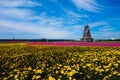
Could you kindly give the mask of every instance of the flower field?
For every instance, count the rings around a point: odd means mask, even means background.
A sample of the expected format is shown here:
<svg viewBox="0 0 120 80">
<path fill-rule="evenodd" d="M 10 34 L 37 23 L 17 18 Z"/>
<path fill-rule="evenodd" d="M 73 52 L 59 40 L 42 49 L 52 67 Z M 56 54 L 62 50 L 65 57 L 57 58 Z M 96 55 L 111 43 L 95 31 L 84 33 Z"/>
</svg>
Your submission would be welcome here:
<svg viewBox="0 0 120 80">
<path fill-rule="evenodd" d="M 43 46 L 39 45 L 35 46 L 30 44 L 30 43 L 4 43 L 0 44 L 0 80 L 120 80 L 120 47 L 112 46 L 53 46 Z"/>
<path fill-rule="evenodd" d="M 119 47 L 120 47 L 120 42 L 30 42 L 27 44 L 34 45 L 41 45 L 54 46 L 111 46 L 114 47 L 112 46 Z"/>
</svg>

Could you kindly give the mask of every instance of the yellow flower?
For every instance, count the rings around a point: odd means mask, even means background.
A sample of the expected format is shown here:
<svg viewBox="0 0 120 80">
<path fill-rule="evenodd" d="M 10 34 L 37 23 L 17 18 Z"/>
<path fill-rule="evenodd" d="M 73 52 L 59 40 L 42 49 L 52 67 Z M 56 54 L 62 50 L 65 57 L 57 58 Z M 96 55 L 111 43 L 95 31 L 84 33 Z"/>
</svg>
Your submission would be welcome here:
<svg viewBox="0 0 120 80">
<path fill-rule="evenodd" d="M 109 69 L 105 69 L 106 72 L 110 70 Z"/>
<path fill-rule="evenodd" d="M 99 58 L 95 58 L 94 60 L 93 58 L 93 61 L 97 61 L 98 59 Z"/>
<path fill-rule="evenodd" d="M 89 74 L 87 77 L 88 78 L 90 78 Z"/>
<path fill-rule="evenodd" d="M 64 70 L 61 70 L 61 74 L 64 74 Z"/>
<path fill-rule="evenodd" d="M 32 70 L 32 68 L 30 67 L 28 67 L 28 70 Z"/>
<path fill-rule="evenodd" d="M 113 73 L 115 75 L 119 73 L 115 70 Z"/>
<path fill-rule="evenodd" d="M 59 72 L 57 69 L 56 74 Z"/>
<path fill-rule="evenodd" d="M 81 66 L 84 68 L 86 68 L 86 66 Z"/>
<path fill-rule="evenodd" d="M 24 70 L 28 70 L 28 68 L 23 68 Z"/>
<path fill-rule="evenodd" d="M 9 67 L 12 69 L 15 67 L 13 65 Z"/>
<path fill-rule="evenodd" d="M 17 79 L 18 79 L 18 76 L 20 75 L 15 75 L 14 78 Z"/>
<path fill-rule="evenodd" d="M 83 74 L 81 71 L 79 74 Z"/>
<path fill-rule="evenodd" d="M 118 73 L 118 76 L 120 76 L 120 73 Z"/>
<path fill-rule="evenodd" d="M 65 69 L 66 67 L 66 69 L 71 67 L 69 66 L 64 66 Z"/>
<path fill-rule="evenodd" d="M 111 67 L 109 66 L 104 66 L 103 65 L 104 69 L 109 69 Z"/>
<path fill-rule="evenodd" d="M 38 79 L 42 77 L 41 76 L 39 75 L 34 78 Z"/>
<path fill-rule="evenodd" d="M 12 74 L 10 74 L 10 77 L 15 76 Z"/>
<path fill-rule="evenodd" d="M 112 65 L 112 63 L 111 63 L 107 66 L 111 67 Z"/>
<path fill-rule="evenodd" d="M 42 71 L 43 70 L 40 69 L 36 70 L 36 73 L 42 73 Z"/>
<path fill-rule="evenodd" d="M 107 80 L 109 77 L 110 76 L 105 76 L 103 80 Z"/>
<path fill-rule="evenodd" d="M 14 69 L 14 72 L 18 72 L 19 70 L 18 69 Z"/>
<path fill-rule="evenodd" d="M 56 64 L 61 67 L 63 65 L 61 64 Z"/>
<path fill-rule="evenodd" d="M 90 64 L 85 64 L 89 67 L 91 67 L 93 65 L 89 63 Z"/>
<path fill-rule="evenodd" d="M 110 74 L 107 76 L 111 77 L 113 75 Z"/>
<path fill-rule="evenodd" d="M 57 80 L 51 76 L 49 76 L 48 79 L 51 80 Z"/>
<path fill-rule="evenodd" d="M 69 80 L 72 80 L 72 77 L 70 75 Z"/>
<path fill-rule="evenodd" d="M 18 74 L 22 73 L 18 71 L 17 74 Z"/>
<path fill-rule="evenodd" d="M 119 64 L 115 63 L 117 64 L 114 64 L 115 67 L 118 67 Z"/>
<path fill-rule="evenodd" d="M 120 60 L 117 62 L 120 63 Z"/>
<path fill-rule="evenodd" d="M 32 80 L 34 80 L 36 77 L 36 75 L 33 75 Z"/>
<path fill-rule="evenodd" d="M 23 74 L 27 74 L 29 72 L 27 71 L 23 71 Z"/>
<path fill-rule="evenodd" d="M 7 80 L 6 76 L 4 79 L 5 80 Z"/>
<path fill-rule="evenodd" d="M 33 69 L 33 71 L 36 71 L 36 69 Z"/>
<path fill-rule="evenodd" d="M 69 72 L 68 71 L 68 76 L 71 76 L 75 74 L 76 72 L 77 71 L 73 70 Z"/>
<path fill-rule="evenodd" d="M 105 69 L 100 69 L 99 72 L 103 72 L 104 70 Z"/>
</svg>

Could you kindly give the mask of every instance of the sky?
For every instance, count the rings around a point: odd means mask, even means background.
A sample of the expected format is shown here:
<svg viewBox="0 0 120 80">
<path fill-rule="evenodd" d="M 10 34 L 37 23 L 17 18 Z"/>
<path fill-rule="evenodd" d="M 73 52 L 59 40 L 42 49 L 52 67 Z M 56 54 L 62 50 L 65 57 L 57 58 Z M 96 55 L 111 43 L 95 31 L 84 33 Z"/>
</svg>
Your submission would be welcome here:
<svg viewBox="0 0 120 80">
<path fill-rule="evenodd" d="M 85 25 L 89 25 L 90 27 L 91 36 L 95 39 L 110 39 L 115 38 L 120 39 L 120 0 L 0 0 L 0 39 L 39 39 L 43 38 L 50 39 L 73 39 L 78 40 L 82 37 L 84 28 Z"/>
</svg>

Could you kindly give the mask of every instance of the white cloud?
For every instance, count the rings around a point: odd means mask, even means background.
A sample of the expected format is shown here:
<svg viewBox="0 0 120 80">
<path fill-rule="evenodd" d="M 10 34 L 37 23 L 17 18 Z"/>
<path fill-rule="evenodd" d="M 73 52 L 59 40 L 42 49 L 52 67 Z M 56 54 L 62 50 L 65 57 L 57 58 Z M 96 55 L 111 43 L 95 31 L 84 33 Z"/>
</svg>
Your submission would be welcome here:
<svg viewBox="0 0 120 80">
<path fill-rule="evenodd" d="M 100 27 L 99 30 L 101 32 L 107 32 L 115 30 L 110 26 L 102 26 L 104 27 Z"/>
<path fill-rule="evenodd" d="M 100 7 L 99 9 L 98 5 L 99 6 L 95 0 L 70 0 L 80 9 L 82 9 L 93 12 L 99 12 Z"/>
<path fill-rule="evenodd" d="M 118 39 L 116 38 L 120 37 L 119 35 L 120 33 L 120 32 L 110 31 L 108 31 L 104 32 L 106 31 L 101 32 L 103 31 L 99 32 L 101 31 L 97 32 L 94 34 L 92 35 L 96 38 L 94 39 L 109 39 L 114 38 Z"/>
<path fill-rule="evenodd" d="M 96 21 L 98 22 L 94 22 L 90 24 L 90 27 L 94 28 L 92 27 L 103 26 L 108 25 L 108 23 L 104 21 Z"/>
<path fill-rule="evenodd" d="M 1 16 L 0 23 L 1 21 L 0 27 L 2 31 L 0 31 L 0 33 L 8 32 L 17 33 L 23 33 L 21 32 L 36 34 L 40 35 L 39 38 L 43 38 L 41 37 L 48 38 L 71 38 L 69 37 L 73 34 L 71 32 L 63 28 L 64 20 L 61 18 L 46 16 L 46 13 L 45 12 L 41 12 L 40 15 L 36 15 L 32 9 L 31 9 L 27 7 L 37 6 L 41 4 L 34 2 L 31 0 L 27 1 L 29 0 L 1 0 L 0 3 L 0 8 L 1 6 L 0 11 L 1 9 L 0 14 L 0 18 Z M 19 7 L 23 7 L 24 8 L 19 8 Z"/>
<path fill-rule="evenodd" d="M 44 25 L 41 21 L 41 23 L 36 23 L 28 22 L 30 23 L 24 22 L 17 22 L 6 20 L 0 19 L 1 25 L 0 23 L 0 27 L 3 28 L 1 29 L 5 31 L 5 28 L 7 32 L 11 32 L 11 30 L 16 30 L 13 32 L 17 33 L 18 32 L 22 32 L 33 33 L 41 35 L 40 37 L 43 38 L 41 37 L 50 38 L 68 38 L 73 34 L 67 30 L 63 29 L 62 30 L 60 26 L 59 25 L 59 24 L 63 25 L 60 23 L 58 22 L 60 21 L 54 21 L 57 19 L 50 21 L 49 22 L 49 18 L 47 21 L 47 18 L 44 18 L 43 22 L 46 20 L 46 22 Z M 52 23 L 50 22 L 54 22 L 51 24 L 46 25 L 46 23 Z M 53 27 L 51 26 L 56 25 L 60 27 Z M 10 31 L 6 29 L 6 28 L 10 29 Z"/>
<path fill-rule="evenodd" d="M 82 25 L 72 25 L 68 27 L 66 25 L 66 28 L 64 29 L 69 30 L 74 32 L 79 31 L 80 32 L 83 27 Z"/>
<path fill-rule="evenodd" d="M 66 13 L 70 16 L 79 18 L 82 17 L 81 15 L 76 13 L 72 11 L 66 11 Z"/>
<path fill-rule="evenodd" d="M 35 13 L 36 12 L 29 8 L 30 7 L 41 6 L 41 4 L 37 2 L 33 2 L 32 0 L 0 0 L 0 17 L 6 17 L 10 19 L 16 18 L 17 19 L 23 19 L 23 20 L 27 19 L 27 20 L 34 16 Z"/>
<path fill-rule="evenodd" d="M 114 32 L 114 28 L 110 27 L 112 26 L 106 25 L 104 25 L 100 27 L 99 26 L 98 31 L 96 31 L 93 35 L 95 38 L 100 39 L 100 38 L 103 39 L 109 39 L 113 37 L 113 35 L 116 35 L 117 33 L 118 32 Z"/>
<path fill-rule="evenodd" d="M 0 6 L 3 7 L 30 7 L 37 6 L 41 6 L 41 4 L 40 3 L 34 2 L 30 0 L 0 0 Z"/>
<path fill-rule="evenodd" d="M 96 39 L 108 39 L 113 38 L 111 37 L 117 33 L 118 32 L 114 32 L 114 28 L 111 26 L 110 26 L 108 22 L 104 21 L 96 21 L 98 22 L 94 22 L 90 24 L 90 26 L 93 30 L 96 26 L 97 28 L 96 32 L 95 30 L 93 34 L 93 32 L 90 33 L 92 33 L 92 37 Z"/>
<path fill-rule="evenodd" d="M 27 9 L 13 8 L 0 8 L 1 12 L 0 10 L 0 16 L 2 16 L 14 18 L 25 19 L 31 16 L 33 16 L 34 12 L 30 11 L 32 10 Z"/>
</svg>

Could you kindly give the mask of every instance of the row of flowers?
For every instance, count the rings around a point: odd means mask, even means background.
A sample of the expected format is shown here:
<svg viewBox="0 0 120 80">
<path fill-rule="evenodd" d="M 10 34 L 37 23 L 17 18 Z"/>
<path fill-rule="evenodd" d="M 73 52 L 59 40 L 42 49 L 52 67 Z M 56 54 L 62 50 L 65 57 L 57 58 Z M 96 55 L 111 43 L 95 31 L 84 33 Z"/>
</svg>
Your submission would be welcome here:
<svg viewBox="0 0 120 80">
<path fill-rule="evenodd" d="M 120 47 L 120 42 L 30 42 L 27 44 L 32 45 L 41 45 L 54 46 L 111 46 Z"/>
<path fill-rule="evenodd" d="M 57 80 L 119 80 L 120 78 L 120 48 L 118 47 L 77 47 L 71 46 L 73 47 L 52 46 L 31 46 L 23 44 L 18 44 L 14 45 L 10 44 L 10 45 L 5 44 L 3 47 L 3 45 L 1 46 L 0 44 L 0 65 L 1 63 L 0 70 L 0 80 L 32 80 Z"/>
</svg>

